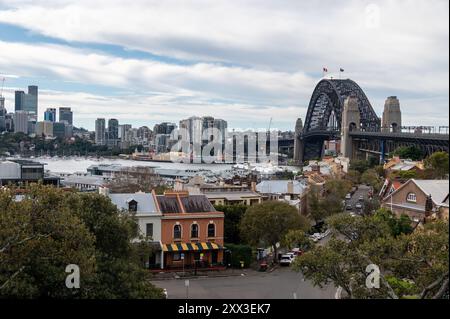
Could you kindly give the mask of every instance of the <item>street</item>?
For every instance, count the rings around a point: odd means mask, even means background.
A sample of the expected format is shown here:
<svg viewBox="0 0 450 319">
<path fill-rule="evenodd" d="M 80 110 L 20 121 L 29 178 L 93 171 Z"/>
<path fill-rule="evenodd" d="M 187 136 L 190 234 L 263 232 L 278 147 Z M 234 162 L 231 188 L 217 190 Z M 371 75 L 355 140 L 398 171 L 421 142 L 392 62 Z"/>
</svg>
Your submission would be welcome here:
<svg viewBox="0 0 450 319">
<path fill-rule="evenodd" d="M 363 196 L 364 199 L 368 199 L 368 193 L 371 189 L 370 186 L 364 185 L 365 184 L 360 184 L 359 186 L 358 184 L 358 188 L 356 191 L 349 200 L 346 200 L 346 205 L 349 204 L 353 207 L 350 211 L 346 209 L 346 211 L 357 213 L 361 213 L 362 209 L 356 209 L 355 206 L 359 201 L 359 196 Z M 360 203 L 363 205 L 362 201 Z"/>
<path fill-rule="evenodd" d="M 235 276 L 223 277 L 190 279 L 188 291 L 185 285 L 185 280 L 176 279 L 152 281 L 156 286 L 167 289 L 169 299 L 185 299 L 188 293 L 188 298 L 197 299 L 305 299 L 331 299 L 335 298 L 336 288 L 332 286 L 327 287 L 323 289 L 314 286 L 308 281 L 303 281 L 303 276 L 287 267 L 280 267 L 271 273 L 259 272 L 252 270 L 245 270 L 245 276 Z M 243 273 L 239 270 L 234 270 L 238 273 Z"/>
</svg>

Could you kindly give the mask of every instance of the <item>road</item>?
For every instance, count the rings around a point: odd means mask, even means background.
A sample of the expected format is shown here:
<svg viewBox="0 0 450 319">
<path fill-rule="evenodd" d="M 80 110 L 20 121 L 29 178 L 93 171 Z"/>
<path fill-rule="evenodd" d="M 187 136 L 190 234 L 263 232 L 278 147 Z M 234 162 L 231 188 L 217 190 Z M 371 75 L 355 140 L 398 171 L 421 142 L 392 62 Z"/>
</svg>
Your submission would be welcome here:
<svg viewBox="0 0 450 319">
<path fill-rule="evenodd" d="M 358 184 L 358 188 L 354 194 L 353 194 L 351 199 L 350 200 L 346 200 L 346 205 L 349 204 L 353 205 L 352 206 L 352 210 L 347 210 L 345 211 L 350 212 L 359 213 L 360 211 L 355 208 L 355 206 L 359 201 L 359 197 L 362 196 L 363 196 L 364 199 L 368 199 L 368 192 L 370 191 L 371 187 L 363 184 L 359 185 Z"/>
<path fill-rule="evenodd" d="M 323 289 L 314 286 L 308 281 L 303 281 L 303 276 L 299 273 L 295 272 L 288 267 L 281 267 L 270 273 L 265 273 L 249 270 L 245 270 L 246 276 L 237 276 L 206 278 L 190 279 L 188 297 L 194 299 L 295 299 L 331 299 L 335 298 L 336 288 L 333 286 L 329 286 Z M 152 281 L 156 286 L 167 289 L 169 299 L 185 299 L 187 293 L 184 280 L 176 279 L 169 280 Z"/>
</svg>

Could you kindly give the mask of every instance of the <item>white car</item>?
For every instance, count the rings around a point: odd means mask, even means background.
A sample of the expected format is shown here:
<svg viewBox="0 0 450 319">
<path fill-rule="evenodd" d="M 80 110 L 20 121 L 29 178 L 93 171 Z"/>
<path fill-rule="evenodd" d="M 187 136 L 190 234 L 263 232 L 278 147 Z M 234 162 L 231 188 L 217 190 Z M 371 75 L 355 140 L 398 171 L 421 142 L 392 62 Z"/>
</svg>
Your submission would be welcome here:
<svg viewBox="0 0 450 319">
<path fill-rule="evenodd" d="M 346 193 L 345 199 L 349 200 L 350 198 L 351 200 L 352 196 L 349 192 L 347 195 Z"/>
<path fill-rule="evenodd" d="M 355 206 L 356 209 L 362 209 L 362 207 L 361 203 L 357 203 Z"/>
<path fill-rule="evenodd" d="M 289 266 L 292 262 L 294 260 L 293 253 L 292 255 L 290 254 L 284 254 L 283 256 L 282 254 L 280 261 L 279 260 L 280 265 L 282 265 Z"/>
</svg>

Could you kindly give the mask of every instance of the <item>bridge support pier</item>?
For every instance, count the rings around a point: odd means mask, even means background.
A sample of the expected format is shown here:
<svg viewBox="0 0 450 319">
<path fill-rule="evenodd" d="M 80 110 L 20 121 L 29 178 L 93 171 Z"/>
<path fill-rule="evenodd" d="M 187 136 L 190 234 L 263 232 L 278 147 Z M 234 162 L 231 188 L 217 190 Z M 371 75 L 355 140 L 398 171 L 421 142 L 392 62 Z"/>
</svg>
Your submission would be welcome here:
<svg viewBox="0 0 450 319">
<path fill-rule="evenodd" d="M 343 110 L 341 128 L 341 152 L 343 156 L 352 159 L 354 154 L 353 153 L 353 143 L 352 138 L 349 133 L 353 131 L 359 131 L 360 125 L 360 113 L 358 107 L 358 102 L 357 98 L 353 96 L 349 96 L 344 102 L 344 106 Z"/>
<path fill-rule="evenodd" d="M 296 136 L 294 143 L 294 161 L 295 165 L 303 166 L 304 156 L 304 142 L 302 137 L 298 136 Z"/>
</svg>

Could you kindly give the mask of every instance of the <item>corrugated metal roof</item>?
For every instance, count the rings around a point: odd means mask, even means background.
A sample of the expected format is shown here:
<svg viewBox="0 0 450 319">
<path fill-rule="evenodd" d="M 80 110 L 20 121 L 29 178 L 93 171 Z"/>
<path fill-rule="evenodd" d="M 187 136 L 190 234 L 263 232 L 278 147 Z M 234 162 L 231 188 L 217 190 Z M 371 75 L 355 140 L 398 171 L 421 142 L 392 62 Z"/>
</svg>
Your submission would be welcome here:
<svg viewBox="0 0 450 319">
<path fill-rule="evenodd" d="M 267 180 L 261 182 L 257 184 L 256 189 L 259 193 L 268 194 L 272 193 L 273 194 L 288 194 L 288 183 L 291 182 L 293 183 L 293 194 L 301 194 L 306 190 L 306 186 L 300 182 L 296 180 L 292 181 L 288 180 Z"/>
<path fill-rule="evenodd" d="M 427 195 L 431 195 L 431 197 L 436 204 L 440 204 L 444 202 L 449 193 L 449 180 L 419 180 L 413 179 L 414 183 L 424 191 Z"/>
<path fill-rule="evenodd" d="M 158 213 L 154 199 L 151 193 L 133 193 L 129 194 L 123 193 L 118 194 L 110 194 L 108 195 L 113 203 L 120 209 L 128 210 L 129 208 L 128 204 L 131 200 L 135 200 L 137 203 L 137 214 L 158 214 Z"/>
</svg>

